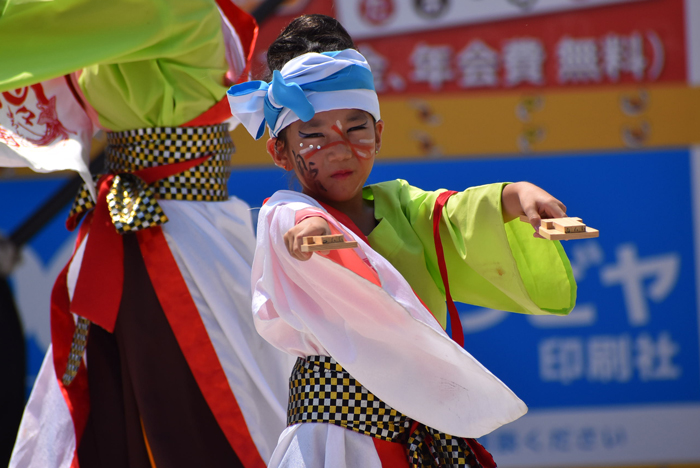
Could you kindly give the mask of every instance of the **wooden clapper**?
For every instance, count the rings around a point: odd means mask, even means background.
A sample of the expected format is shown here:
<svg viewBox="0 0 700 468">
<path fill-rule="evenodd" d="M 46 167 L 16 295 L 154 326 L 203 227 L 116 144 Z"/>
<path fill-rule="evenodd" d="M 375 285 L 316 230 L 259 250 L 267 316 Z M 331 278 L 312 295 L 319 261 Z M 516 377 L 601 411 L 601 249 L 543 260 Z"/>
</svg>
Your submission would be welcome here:
<svg viewBox="0 0 700 468">
<path fill-rule="evenodd" d="M 354 248 L 358 245 L 356 241 L 350 241 L 346 242 L 343 235 L 328 235 L 324 236 L 307 236 L 302 239 L 301 252 L 309 252 L 325 250 L 333 250 L 349 248 Z"/>
<path fill-rule="evenodd" d="M 581 218 L 573 217 L 566 217 L 562 218 L 558 218 L 542 219 L 538 233 L 546 239 L 555 240 L 566 240 L 590 238 L 594 238 L 599 237 L 599 231 L 588 226 L 583 223 Z M 529 219 L 525 215 L 521 215 L 519 220 L 529 223 Z"/>
</svg>

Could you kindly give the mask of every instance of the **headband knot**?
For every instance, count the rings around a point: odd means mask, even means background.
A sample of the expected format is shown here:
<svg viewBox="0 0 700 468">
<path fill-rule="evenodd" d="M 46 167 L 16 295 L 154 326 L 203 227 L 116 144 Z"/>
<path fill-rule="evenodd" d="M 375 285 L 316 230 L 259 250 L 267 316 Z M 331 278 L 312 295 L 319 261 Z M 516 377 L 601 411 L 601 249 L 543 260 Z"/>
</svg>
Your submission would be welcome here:
<svg viewBox="0 0 700 468">
<path fill-rule="evenodd" d="M 253 81 L 232 86 L 227 93 L 233 117 L 244 125 L 248 131 L 256 140 L 264 134 L 265 125 L 269 128 L 271 137 L 277 137 L 280 130 L 297 120 L 310 121 L 317 112 L 339 109 L 361 109 L 371 114 L 376 120 L 380 120 L 379 105 L 370 68 L 364 57 L 354 49 L 347 49 L 343 51 L 304 54 L 289 61 L 282 69 L 273 71 L 273 79 L 269 84 L 263 81 Z"/>
</svg>

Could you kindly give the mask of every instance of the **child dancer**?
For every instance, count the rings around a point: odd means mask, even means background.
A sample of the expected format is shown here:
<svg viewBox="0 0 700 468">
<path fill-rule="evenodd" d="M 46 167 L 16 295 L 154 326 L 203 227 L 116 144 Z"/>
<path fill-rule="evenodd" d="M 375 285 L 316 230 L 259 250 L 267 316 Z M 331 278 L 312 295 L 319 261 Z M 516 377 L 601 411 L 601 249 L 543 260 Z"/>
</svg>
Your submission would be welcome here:
<svg viewBox="0 0 700 468">
<path fill-rule="evenodd" d="M 275 164 L 297 174 L 303 193 L 279 191 L 261 208 L 252 277 L 254 318 L 258 332 L 273 345 L 299 358 L 290 378 L 288 424 L 269 463 L 270 467 L 495 466 L 489 454 L 474 439 L 522 416 L 528 409 L 518 397 L 446 334 L 445 293 L 449 286 L 456 300 L 487 307 L 526 313 L 568 313 L 575 303 L 575 285 L 567 258 L 558 243 L 533 238 L 531 228 L 524 223 L 509 221 L 525 213 L 536 226 L 542 217 L 564 216 L 563 204 L 544 191 L 528 183 L 498 184 L 476 187 L 452 195 L 448 191 L 426 192 L 399 180 L 363 187 L 381 145 L 383 125 L 369 67 L 363 56 L 354 50 L 303 54 L 291 59 L 267 82 L 247 83 L 230 88 L 228 97 L 234 114 L 257 139 L 268 126 L 271 137 L 266 146 Z M 314 255 L 300 251 L 303 236 L 339 233 L 358 242 L 359 248 Z M 433 237 L 434 222 L 439 234 Z"/>
</svg>

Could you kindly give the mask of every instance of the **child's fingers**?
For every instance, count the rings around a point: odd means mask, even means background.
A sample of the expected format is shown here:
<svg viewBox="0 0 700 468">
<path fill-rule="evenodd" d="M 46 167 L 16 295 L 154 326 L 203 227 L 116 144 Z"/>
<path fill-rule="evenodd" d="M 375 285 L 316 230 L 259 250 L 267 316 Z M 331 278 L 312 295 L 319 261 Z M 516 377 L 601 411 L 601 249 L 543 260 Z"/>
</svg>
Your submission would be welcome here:
<svg viewBox="0 0 700 468">
<path fill-rule="evenodd" d="M 566 217 L 566 206 L 560 201 L 554 198 L 552 201 L 544 205 L 544 210 L 549 217 L 554 218 Z"/>
<path fill-rule="evenodd" d="M 312 252 L 303 252 L 301 249 L 303 238 L 302 236 L 295 236 L 292 256 L 301 261 L 306 261 L 311 258 Z"/>
<path fill-rule="evenodd" d="M 534 205 L 522 206 L 525 215 L 527 216 L 529 222 L 535 230 L 536 234 L 541 224 L 541 218 L 539 213 L 537 209 Z"/>
<path fill-rule="evenodd" d="M 294 258 L 300 260 L 307 260 L 311 256 L 307 256 L 307 253 L 301 251 L 302 237 L 294 234 L 294 228 L 289 230 L 283 237 L 286 247 L 290 255 Z"/>
<path fill-rule="evenodd" d="M 289 231 L 288 232 L 284 234 L 283 238 L 285 245 L 285 246 L 290 254 L 290 255 L 294 256 L 294 242 L 293 240 L 294 238 Z"/>
</svg>

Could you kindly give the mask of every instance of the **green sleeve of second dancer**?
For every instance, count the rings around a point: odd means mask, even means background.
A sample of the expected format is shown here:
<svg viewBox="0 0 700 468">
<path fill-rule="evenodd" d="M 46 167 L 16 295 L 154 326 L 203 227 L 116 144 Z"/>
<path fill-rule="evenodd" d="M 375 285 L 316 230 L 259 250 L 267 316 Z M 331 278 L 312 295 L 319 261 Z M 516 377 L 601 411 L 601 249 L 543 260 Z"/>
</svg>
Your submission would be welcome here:
<svg viewBox="0 0 700 468">
<path fill-rule="evenodd" d="M 166 1 L 162 0 L 112 0 L 106 1 L 84 0 L 0 0 L 0 90 L 14 89 L 66 74 L 92 65 L 125 63 L 167 57 L 177 57 L 194 49 L 207 35 L 220 34 L 220 20 L 215 5 L 209 0 Z"/>
</svg>

